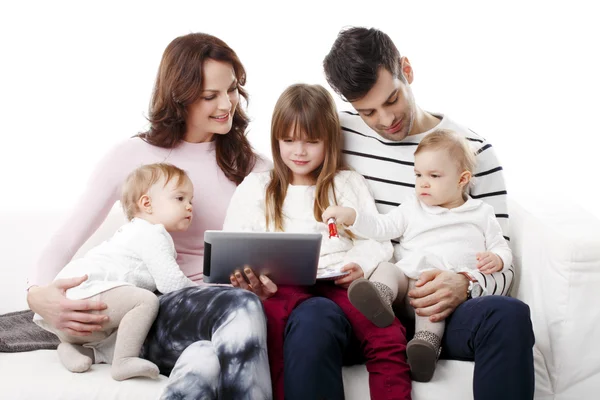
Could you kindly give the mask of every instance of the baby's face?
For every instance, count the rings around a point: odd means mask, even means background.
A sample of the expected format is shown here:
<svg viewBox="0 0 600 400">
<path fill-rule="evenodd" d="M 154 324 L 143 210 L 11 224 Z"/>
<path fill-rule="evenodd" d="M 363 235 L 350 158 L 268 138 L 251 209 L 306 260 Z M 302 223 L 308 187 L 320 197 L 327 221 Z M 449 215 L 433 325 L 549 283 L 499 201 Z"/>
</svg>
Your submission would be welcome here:
<svg viewBox="0 0 600 400">
<path fill-rule="evenodd" d="M 424 203 L 430 206 L 439 206 L 447 208 L 454 208 L 464 203 L 462 192 L 464 185 L 460 185 L 462 171 L 459 170 L 456 162 L 451 159 L 447 151 L 441 149 L 437 150 L 428 150 L 418 153 L 415 157 L 415 169 L 416 181 L 415 188 L 417 197 Z"/>
<path fill-rule="evenodd" d="M 165 185 L 162 179 L 150 188 L 149 193 L 151 199 L 153 219 L 155 223 L 159 223 L 164 225 L 166 230 L 170 232 L 184 231 L 188 229 L 192 220 L 192 213 L 193 185 L 190 180 L 186 178 L 184 182 L 180 184 L 176 179 L 172 179 Z"/>
</svg>

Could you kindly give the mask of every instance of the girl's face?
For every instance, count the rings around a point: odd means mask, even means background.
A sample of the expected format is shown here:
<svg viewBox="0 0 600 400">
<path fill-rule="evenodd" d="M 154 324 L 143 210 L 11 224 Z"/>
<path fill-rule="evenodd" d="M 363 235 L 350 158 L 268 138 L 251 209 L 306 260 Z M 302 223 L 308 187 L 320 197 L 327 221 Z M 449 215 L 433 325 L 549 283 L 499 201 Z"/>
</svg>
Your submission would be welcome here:
<svg viewBox="0 0 600 400">
<path fill-rule="evenodd" d="M 203 74 L 202 92 L 200 98 L 187 107 L 186 130 L 184 140 L 190 142 L 207 142 L 213 139 L 214 134 L 226 134 L 231 130 L 234 113 L 239 102 L 239 94 L 237 88 L 237 80 L 232 66 L 228 63 L 207 59 L 202 66 Z"/>
<path fill-rule="evenodd" d="M 301 135 L 294 135 L 293 130 L 288 137 L 279 140 L 279 149 L 282 160 L 292 173 L 291 185 L 313 185 L 316 183 L 312 173 L 323 164 L 325 157 L 325 148 L 323 140 L 311 141 L 307 140 Z"/>
<path fill-rule="evenodd" d="M 415 155 L 415 169 L 416 181 L 415 188 L 418 198 L 424 203 L 430 206 L 438 206 L 450 209 L 464 204 L 463 193 L 463 187 L 468 184 L 471 174 L 465 171 L 460 171 L 456 163 L 445 150 L 440 149 L 438 150 L 426 150 Z"/>
</svg>

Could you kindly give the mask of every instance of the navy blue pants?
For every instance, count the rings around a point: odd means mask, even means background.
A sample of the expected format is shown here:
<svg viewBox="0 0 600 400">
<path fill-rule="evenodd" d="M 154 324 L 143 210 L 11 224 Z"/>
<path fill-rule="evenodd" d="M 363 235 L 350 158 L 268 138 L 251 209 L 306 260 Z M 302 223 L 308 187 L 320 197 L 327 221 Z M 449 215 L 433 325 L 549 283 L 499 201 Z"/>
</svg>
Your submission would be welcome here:
<svg viewBox="0 0 600 400">
<path fill-rule="evenodd" d="M 489 296 L 470 300 L 460 305 L 446 321 L 446 329 L 442 344 L 443 348 L 442 358 L 475 361 L 473 391 L 475 400 L 532 400 L 534 393 L 533 345 L 534 339 L 528 306 L 519 300 L 502 296 Z M 311 298 L 296 308 L 288 320 L 284 345 L 285 373 L 285 391 L 287 400 L 304 399 L 324 399 L 331 400 L 344 399 L 341 369 L 344 363 L 360 361 L 352 358 L 361 352 L 356 347 L 350 325 L 340 308 L 331 301 L 324 298 Z"/>
</svg>

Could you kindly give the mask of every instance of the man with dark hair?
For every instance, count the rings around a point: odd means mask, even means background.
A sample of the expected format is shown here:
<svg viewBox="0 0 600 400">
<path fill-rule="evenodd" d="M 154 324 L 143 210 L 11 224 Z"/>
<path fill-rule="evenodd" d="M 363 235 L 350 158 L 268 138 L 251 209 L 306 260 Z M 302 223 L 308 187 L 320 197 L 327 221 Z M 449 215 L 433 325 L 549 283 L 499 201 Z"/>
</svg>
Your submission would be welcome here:
<svg viewBox="0 0 600 400">
<path fill-rule="evenodd" d="M 374 195 L 380 213 L 387 213 L 414 194 L 414 151 L 422 138 L 435 129 L 450 129 L 466 137 L 478 158 L 473 182 L 469 195 L 493 206 L 505 237 L 509 241 L 508 224 L 507 195 L 502 170 L 491 145 L 485 139 L 441 114 L 434 114 L 423 110 L 416 104 L 410 85 L 413 81 L 413 70 L 408 58 L 402 57 L 389 36 L 379 30 L 354 27 L 341 31 L 323 62 L 327 81 L 340 96 L 351 104 L 356 111 L 340 113 L 344 139 L 344 153 L 348 164 L 366 178 Z M 529 307 L 519 300 L 508 297 L 514 273 L 512 265 L 506 272 L 487 275 L 477 272 L 457 273 L 437 270 L 425 272 L 420 276 L 416 289 L 410 292 L 411 303 L 418 315 L 429 316 L 431 321 L 446 320 L 446 329 L 442 342 L 442 358 L 476 361 L 473 387 L 475 400 L 533 399 L 534 375 L 532 347 L 534 343 Z"/>
</svg>

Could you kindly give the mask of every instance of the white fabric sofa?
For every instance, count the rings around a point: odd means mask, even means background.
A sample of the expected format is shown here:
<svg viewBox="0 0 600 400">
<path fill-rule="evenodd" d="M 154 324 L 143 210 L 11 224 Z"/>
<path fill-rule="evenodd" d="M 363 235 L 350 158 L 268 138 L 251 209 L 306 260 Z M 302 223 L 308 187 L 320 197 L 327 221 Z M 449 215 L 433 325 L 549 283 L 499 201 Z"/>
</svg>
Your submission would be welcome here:
<svg viewBox="0 0 600 400">
<path fill-rule="evenodd" d="M 596 399 L 600 388 L 600 233 L 600 220 L 576 207 L 549 205 L 529 211 L 512 201 L 510 207 L 512 248 L 518 273 L 511 294 L 527 303 L 531 308 L 536 340 L 534 351 L 536 382 L 536 400 Z M 0 353 L 0 379 L 2 383 L 0 398 L 13 400 L 24 399 L 67 400 L 74 399 L 153 399 L 158 397 L 167 380 L 162 375 L 159 380 L 135 379 L 119 383 L 111 379 L 108 365 L 94 365 L 91 371 L 83 374 L 71 374 L 60 365 L 56 352 L 47 350 L 24 353 Z M 27 270 L 35 261 L 43 245 L 60 222 L 62 216 L 34 211 L 21 213 L 0 209 L 0 313 L 26 309 L 25 294 Z M 432 381 L 428 383 L 413 383 L 413 400 L 472 400 L 472 383 L 473 363 L 441 360 Z M 344 379 L 347 400 L 369 400 L 367 373 L 363 365 L 344 369 Z M 88 248 L 109 236 L 123 220 L 116 208 L 84 248 Z"/>
</svg>

